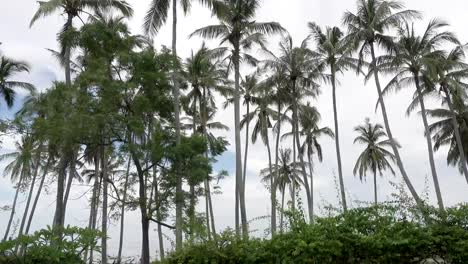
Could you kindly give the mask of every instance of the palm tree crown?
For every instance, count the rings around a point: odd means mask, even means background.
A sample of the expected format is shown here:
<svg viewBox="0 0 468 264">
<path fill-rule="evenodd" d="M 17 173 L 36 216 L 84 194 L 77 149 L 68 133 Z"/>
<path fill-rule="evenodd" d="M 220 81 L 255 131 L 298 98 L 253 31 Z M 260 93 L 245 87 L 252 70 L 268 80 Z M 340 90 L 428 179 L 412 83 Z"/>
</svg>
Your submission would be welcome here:
<svg viewBox="0 0 468 264">
<path fill-rule="evenodd" d="M 33 85 L 29 83 L 25 82 L 10 80 L 15 74 L 25 72 L 29 72 L 29 65 L 24 62 L 18 61 L 2 56 L 0 58 L 0 93 L 9 108 L 13 106 L 14 101 L 16 93 L 15 89 L 18 88 L 24 89 L 32 93 L 35 89 Z"/>
</svg>

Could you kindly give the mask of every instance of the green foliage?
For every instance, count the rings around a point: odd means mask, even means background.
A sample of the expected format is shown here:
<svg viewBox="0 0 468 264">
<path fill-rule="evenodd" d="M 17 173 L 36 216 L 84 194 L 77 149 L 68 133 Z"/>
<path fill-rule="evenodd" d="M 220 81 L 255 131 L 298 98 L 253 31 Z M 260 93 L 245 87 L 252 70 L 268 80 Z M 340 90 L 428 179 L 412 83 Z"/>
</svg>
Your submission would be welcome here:
<svg viewBox="0 0 468 264">
<path fill-rule="evenodd" d="M 0 263 L 16 264 L 17 263 L 25 264 L 36 263 L 59 264 L 74 264 L 85 263 L 81 258 L 80 254 L 87 248 L 92 247 L 97 250 L 97 241 L 101 234 L 97 231 L 75 227 L 68 227 L 61 230 L 61 233 L 49 227 L 36 232 L 32 235 L 26 236 L 22 236 L 14 240 L 11 240 L 0 243 Z M 23 254 L 15 254 L 15 246 L 18 244 L 23 247 Z"/>
<path fill-rule="evenodd" d="M 217 242 L 208 242 L 204 244 L 189 245 L 169 257 L 164 263 L 283 263 L 419 263 L 424 259 L 439 258 L 449 263 L 468 263 L 468 205 L 446 209 L 446 215 L 441 215 L 435 210 L 428 209 L 432 212 L 429 222 L 425 222 L 409 220 L 399 212 L 399 208 L 394 206 L 382 205 L 371 207 L 354 209 L 345 214 L 324 218 L 320 218 L 312 225 L 300 224 L 299 216 L 294 214 L 295 225 L 291 224 L 291 231 L 286 233 L 275 236 L 270 240 L 252 239 L 248 241 L 240 241 L 233 232 L 227 231 L 221 234 Z"/>
</svg>

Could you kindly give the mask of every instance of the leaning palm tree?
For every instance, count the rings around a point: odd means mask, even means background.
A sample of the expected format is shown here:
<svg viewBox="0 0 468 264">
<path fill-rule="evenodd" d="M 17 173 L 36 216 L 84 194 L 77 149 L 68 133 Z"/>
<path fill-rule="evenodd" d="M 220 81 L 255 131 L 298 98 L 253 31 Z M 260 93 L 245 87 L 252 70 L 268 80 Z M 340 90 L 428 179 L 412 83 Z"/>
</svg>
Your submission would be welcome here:
<svg viewBox="0 0 468 264">
<path fill-rule="evenodd" d="M 240 74 L 241 54 L 242 50 L 247 50 L 251 48 L 254 43 L 259 41 L 264 34 L 271 34 L 280 32 L 284 30 L 277 22 L 258 22 L 254 20 L 257 10 L 260 6 L 260 0 L 220 0 L 213 3 L 213 12 L 220 22 L 220 24 L 207 26 L 197 30 L 190 35 L 192 36 L 196 35 L 209 39 L 221 39 L 221 44 L 227 43 L 231 45 L 232 49 L 230 50 L 234 72 L 235 89 L 234 94 L 234 111 L 235 133 L 236 161 L 236 195 L 240 199 L 236 199 L 240 205 L 242 230 L 244 239 L 248 237 L 247 217 L 246 215 L 244 186 L 241 186 L 242 182 L 242 163 L 240 131 Z M 240 234 L 239 217 L 236 209 L 236 231 L 238 235 Z"/>
<path fill-rule="evenodd" d="M 358 66 L 366 65 L 365 60 L 368 55 L 371 59 L 369 77 L 374 76 L 378 96 L 378 100 L 381 110 L 387 135 L 393 143 L 394 138 L 392 133 L 382 92 L 382 87 L 380 81 L 379 69 L 377 68 L 376 59 L 377 56 L 375 50 L 379 45 L 384 47 L 391 42 L 392 38 L 387 35 L 389 30 L 393 29 L 397 26 L 404 20 L 416 18 L 420 16 L 418 12 L 413 10 L 404 10 L 404 5 L 398 1 L 390 0 L 357 0 L 357 11 L 354 13 L 348 11 L 344 13 L 343 24 L 348 28 L 348 38 L 353 39 L 356 43 L 356 49 L 359 50 L 358 56 L 359 60 Z M 391 146 L 395 156 L 397 165 L 405 183 L 416 202 L 420 207 L 424 204 L 414 187 L 405 169 L 397 146 Z"/>
<path fill-rule="evenodd" d="M 31 93 L 35 90 L 34 86 L 31 84 L 26 82 L 10 80 L 16 74 L 24 72 L 29 72 L 29 66 L 27 63 L 11 59 L 4 56 L 0 56 L 0 96 L 4 99 L 9 109 L 13 106 L 16 93 L 15 89 L 19 88 L 24 89 Z"/>
<path fill-rule="evenodd" d="M 377 185 L 377 172 L 382 176 L 382 171 L 389 170 L 393 175 L 395 173 L 390 163 L 395 161 L 395 156 L 385 148 L 390 147 L 394 144 L 397 145 L 397 143 L 391 141 L 383 130 L 383 126 L 379 124 L 372 124 L 367 118 L 364 125 L 357 126 L 353 130 L 360 134 L 354 139 L 354 143 L 362 144 L 366 147 L 359 156 L 353 170 L 354 175 L 359 174 L 361 182 L 366 176 L 367 171 L 371 171 L 373 173 L 374 187 L 374 202 L 376 206 L 378 202 Z"/>
<path fill-rule="evenodd" d="M 29 136 L 23 136 L 20 142 L 15 143 L 17 151 L 10 153 L 0 155 L 0 161 L 9 160 L 13 160 L 4 168 L 4 176 L 9 175 L 13 182 L 17 182 L 16 186 L 16 190 L 11 210 L 10 216 L 2 242 L 8 239 L 9 234 L 13 218 L 16 212 L 16 206 L 18 195 L 21 189 L 26 185 L 26 181 L 30 174 L 33 168 L 38 164 L 34 165 L 34 156 L 35 143 L 32 137 L 28 135 Z"/>
<path fill-rule="evenodd" d="M 419 103 L 427 144 L 430 166 L 437 198 L 439 209 L 444 211 L 444 206 L 435 164 L 432 146 L 432 142 L 428 127 L 429 125 L 427 120 L 426 111 L 423 95 L 424 91 L 423 88 L 430 89 L 431 87 L 423 84 L 426 77 L 422 74 L 429 68 L 431 63 L 444 56 L 444 52 L 439 50 L 440 46 L 446 43 L 457 43 L 458 41 L 452 32 L 440 31 L 449 25 L 444 22 L 433 18 L 428 25 L 423 35 L 421 36 L 416 35 L 413 24 L 405 23 L 398 28 L 398 40 L 392 47 L 393 53 L 380 58 L 378 67 L 385 72 L 396 73 L 383 92 L 384 94 L 392 90 L 415 85 L 416 91 L 416 98 Z"/>
<path fill-rule="evenodd" d="M 280 43 L 280 51 L 279 56 L 268 50 L 264 49 L 268 56 L 263 62 L 265 68 L 269 69 L 278 70 L 287 81 L 286 86 L 288 91 L 279 91 L 278 95 L 286 100 L 287 108 L 285 112 L 292 112 L 292 118 L 289 118 L 292 128 L 293 146 L 293 163 L 296 163 L 296 150 L 300 148 L 299 132 L 298 106 L 301 100 L 307 97 L 316 97 L 320 91 L 317 81 L 321 78 L 325 78 L 318 67 L 315 53 L 308 48 L 308 38 L 302 41 L 300 47 L 294 47 L 291 36 L 285 36 Z M 302 166 L 302 173 L 304 185 L 307 197 L 308 210 L 310 221 L 312 216 L 312 209 L 311 192 L 305 167 L 306 166 Z M 287 115 L 282 115 L 280 120 L 288 120 Z M 299 155 L 301 165 L 305 164 L 301 155 Z M 295 203 L 295 199 L 292 203 L 294 209 Z M 292 187 L 295 188 L 294 184 Z"/>
<path fill-rule="evenodd" d="M 344 184 L 341 160 L 341 154 L 339 138 L 338 114 L 336 96 L 336 77 L 337 73 L 341 73 L 351 68 L 355 68 L 355 60 L 351 58 L 352 46 L 350 42 L 344 35 L 338 27 L 328 28 L 323 32 L 320 27 L 313 23 L 309 23 L 308 26 L 311 31 L 311 35 L 315 42 L 317 47 L 318 64 L 325 68 L 329 68 L 330 77 L 331 79 L 333 106 L 335 143 L 338 168 L 338 174 L 341 196 L 341 201 L 344 211 L 347 212 L 347 204 Z"/>
<path fill-rule="evenodd" d="M 270 143 L 269 134 L 272 127 L 272 121 L 275 117 L 276 111 L 270 108 L 271 100 L 271 95 L 265 92 L 257 95 L 259 96 L 253 100 L 257 106 L 253 112 L 247 114 L 241 121 L 241 127 L 252 122 L 252 120 L 256 119 L 252 133 L 251 139 L 254 144 L 257 140 L 259 136 L 267 148 L 269 170 L 271 175 L 273 172 L 272 167 L 272 163 Z M 271 202 L 271 229 L 272 235 L 276 235 L 276 186 L 272 178 L 270 182 Z"/>
<path fill-rule="evenodd" d="M 291 195 L 291 200 L 295 200 L 295 192 L 292 190 L 300 187 L 303 183 L 303 182 L 300 176 L 302 172 L 301 164 L 292 161 L 291 154 L 291 149 L 280 149 L 279 164 L 275 164 L 270 167 L 261 170 L 260 174 L 262 178 L 262 182 L 268 185 L 266 186 L 271 186 L 271 182 L 275 183 L 274 184 L 281 193 L 281 199 L 280 222 L 280 231 L 283 232 L 283 220 L 284 208 L 285 194 L 287 189 L 291 190 L 290 195 Z M 291 187 L 295 186 L 295 188 Z"/>
<path fill-rule="evenodd" d="M 467 86 L 462 80 L 468 78 L 468 64 L 464 63 L 465 57 L 464 46 L 457 46 L 447 54 L 438 58 L 436 61 L 432 61 L 429 65 L 429 71 L 427 72 L 431 81 L 439 84 L 440 89 L 443 93 L 443 98 L 451 113 L 452 111 L 451 125 L 459 155 L 459 159 L 462 161 L 466 160 L 463 143 L 461 135 L 460 127 L 464 125 L 463 123 L 459 123 L 457 118 L 458 114 L 456 109 L 464 109 L 464 98 L 466 98 L 465 90 Z M 459 166 L 460 170 L 464 175 L 467 182 L 468 182 L 468 170 L 465 162 L 459 162 Z"/>
<path fill-rule="evenodd" d="M 299 150 L 300 155 L 306 155 L 308 160 L 311 194 L 312 205 L 313 207 L 314 199 L 314 194 L 313 190 L 314 186 L 313 167 L 313 156 L 317 156 L 318 161 L 322 162 L 323 159 L 322 148 L 318 139 L 323 136 L 327 136 L 334 139 L 334 134 L 332 130 L 328 127 L 319 127 L 319 123 L 321 118 L 320 114 L 316 108 L 311 106 L 309 102 L 305 105 L 300 106 L 299 116 L 299 120 L 301 128 L 299 133 L 303 138 L 303 142 L 300 147 Z M 312 206 L 312 220 L 313 220 L 314 210 Z"/>
</svg>

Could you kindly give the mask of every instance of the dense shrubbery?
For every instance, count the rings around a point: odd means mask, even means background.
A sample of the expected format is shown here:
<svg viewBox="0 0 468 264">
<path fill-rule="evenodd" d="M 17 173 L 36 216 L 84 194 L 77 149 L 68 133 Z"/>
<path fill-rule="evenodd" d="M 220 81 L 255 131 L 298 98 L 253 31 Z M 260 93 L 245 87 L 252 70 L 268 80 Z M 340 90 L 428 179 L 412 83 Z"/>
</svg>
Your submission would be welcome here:
<svg viewBox="0 0 468 264">
<path fill-rule="evenodd" d="M 29 236 L 22 236 L 17 239 L 0 243 L 0 264 L 37 264 L 76 264 L 85 263 L 81 258 L 81 253 L 87 248 L 92 246 L 96 249 L 97 240 L 100 236 L 99 232 L 88 229 L 84 229 L 75 227 L 67 227 L 62 230 L 60 236 L 57 231 L 50 228 L 41 230 Z M 21 245 L 24 250 L 21 250 Z"/>
<path fill-rule="evenodd" d="M 384 206 L 354 209 L 350 211 L 345 215 L 316 219 L 315 225 L 307 225 L 301 221 L 292 221 L 289 232 L 278 235 L 270 240 L 252 239 L 246 242 L 238 241 L 232 231 L 225 232 L 218 238 L 217 243 L 213 242 L 189 245 L 169 257 L 164 263 L 170 264 L 189 263 L 292 263 L 296 264 L 311 263 L 420 263 L 424 260 L 433 258 L 442 259 L 448 263 L 468 263 L 468 205 L 447 209 L 446 215 L 440 215 L 436 210 L 428 209 L 424 216 L 419 215 L 416 211 L 410 212 L 391 206 Z"/>
</svg>

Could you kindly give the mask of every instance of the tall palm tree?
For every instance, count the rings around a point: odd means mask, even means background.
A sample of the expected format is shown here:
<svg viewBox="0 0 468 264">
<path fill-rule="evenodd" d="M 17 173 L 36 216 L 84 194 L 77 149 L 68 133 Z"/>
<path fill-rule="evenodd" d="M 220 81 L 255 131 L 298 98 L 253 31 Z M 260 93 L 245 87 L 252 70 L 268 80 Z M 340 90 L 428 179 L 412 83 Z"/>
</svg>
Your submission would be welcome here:
<svg viewBox="0 0 468 264">
<path fill-rule="evenodd" d="M 362 144 L 366 147 L 359 156 L 353 170 L 354 175 L 359 174 L 361 182 L 366 175 L 367 171 L 371 171 L 373 173 L 374 187 L 374 202 L 377 206 L 378 201 L 377 188 L 377 171 L 382 176 L 382 171 L 389 170 L 393 175 L 395 173 L 390 163 L 395 161 L 395 155 L 390 152 L 385 148 L 398 143 L 390 141 L 383 129 L 383 126 L 379 124 L 372 124 L 367 118 L 364 125 L 359 125 L 353 129 L 359 134 L 354 140 L 354 143 Z"/>
<path fill-rule="evenodd" d="M 466 96 L 465 92 L 466 84 L 462 82 L 468 75 L 468 65 L 464 61 L 465 57 L 464 46 L 457 46 L 447 54 L 438 58 L 438 60 L 434 61 L 429 64 L 429 69 L 428 74 L 430 79 L 432 79 L 434 83 L 438 83 L 441 91 L 443 91 L 445 102 L 447 104 L 452 115 L 451 122 L 456 144 L 461 161 L 466 160 L 460 129 L 463 124 L 458 122 L 456 108 L 464 108 L 463 98 Z M 459 164 L 460 171 L 465 175 L 465 179 L 468 181 L 468 170 L 465 162 L 461 162 Z"/>
<path fill-rule="evenodd" d="M 314 195 L 313 158 L 316 155 L 319 162 L 322 162 L 323 159 L 322 148 L 318 139 L 323 136 L 334 138 L 334 134 L 332 130 L 328 127 L 319 127 L 319 123 L 321 118 L 320 114 L 315 107 L 310 106 L 310 102 L 305 105 L 300 106 L 299 116 L 299 120 L 301 129 L 299 133 L 303 138 L 303 142 L 300 147 L 299 150 L 300 155 L 306 155 L 308 160 L 311 194 L 312 205 L 313 207 L 314 199 Z M 314 208 L 312 207 L 312 218 L 314 215 Z"/>
<path fill-rule="evenodd" d="M 4 175 L 10 175 L 11 180 L 18 183 L 16 185 L 16 190 L 13 203 L 11 209 L 10 217 L 8 222 L 4 236 L 2 242 L 8 239 L 9 234 L 13 218 L 16 212 L 16 206 L 18 195 L 21 189 L 24 188 L 26 180 L 30 177 L 30 173 L 34 166 L 34 156 L 35 142 L 31 136 L 23 136 L 20 142 L 15 143 L 17 151 L 10 153 L 0 155 L 0 161 L 8 160 L 12 159 L 12 161 L 5 167 L 4 171 Z"/>
<path fill-rule="evenodd" d="M 177 61 L 177 21 L 178 17 L 177 12 L 178 2 L 182 8 L 185 15 L 191 10 L 192 0 L 171 0 L 158 0 L 152 0 L 150 6 L 144 19 L 144 23 L 143 27 L 145 34 L 151 36 L 155 35 L 166 22 L 169 11 L 172 4 L 172 54 L 174 57 L 174 61 Z M 177 175 L 176 197 L 176 248 L 180 248 L 182 245 L 182 233 L 183 217 L 182 213 L 183 207 L 182 190 L 182 175 Z M 172 77 L 173 85 L 174 107 L 175 117 L 176 139 L 176 143 L 180 145 L 180 131 L 181 127 L 180 120 L 180 94 L 179 87 L 177 83 L 177 77 L 174 70 Z M 200 3 L 210 7 L 213 0 L 196 0 Z"/>
<path fill-rule="evenodd" d="M 424 127 L 429 157 L 430 166 L 437 198 L 439 209 L 444 211 L 444 206 L 435 164 L 432 146 L 432 142 L 428 127 L 426 112 L 423 95 L 423 74 L 432 62 L 443 56 L 444 52 L 438 49 L 441 45 L 448 42 L 457 43 L 458 39 L 450 32 L 440 30 L 449 25 L 437 19 L 433 19 L 428 25 L 423 35 L 421 36 L 416 35 L 413 24 L 405 23 L 398 27 L 398 41 L 394 44 L 392 48 L 395 52 L 380 59 L 378 67 L 383 71 L 393 72 L 395 75 L 384 90 L 384 94 L 391 90 L 414 84 L 416 89 L 416 97 L 419 102 L 421 110 L 421 115 Z"/>
<path fill-rule="evenodd" d="M 281 193 L 281 200 L 280 223 L 280 231 L 283 232 L 283 221 L 284 207 L 285 193 L 287 189 L 291 190 L 290 195 L 291 193 L 291 200 L 295 200 L 295 194 L 291 189 L 299 188 L 299 186 L 303 184 L 303 182 L 300 176 L 302 172 L 301 164 L 292 161 L 291 156 L 291 149 L 280 149 L 279 164 L 275 164 L 270 167 L 261 170 L 260 174 L 264 183 L 270 186 L 272 181 L 274 184 Z M 295 186 L 295 188 L 291 187 Z"/>
<path fill-rule="evenodd" d="M 252 133 L 251 139 L 253 144 L 256 142 L 259 136 L 267 148 L 268 160 L 270 174 L 273 174 L 271 152 L 269 134 L 272 127 L 272 121 L 275 117 L 276 111 L 270 108 L 270 105 L 272 101 L 271 94 L 265 92 L 258 95 L 253 101 L 257 105 L 256 109 L 252 112 L 247 114 L 241 121 L 241 127 L 252 122 L 252 120 L 256 119 Z M 276 235 L 276 186 L 272 177 L 270 182 L 271 202 L 271 229 L 272 235 Z"/>
<path fill-rule="evenodd" d="M 311 37 L 315 40 L 317 51 L 318 63 L 324 68 L 329 68 L 329 71 L 331 80 L 333 105 L 334 119 L 334 125 L 335 143 L 338 167 L 338 172 L 342 206 L 345 212 L 347 211 L 347 204 L 344 184 L 341 160 L 341 154 L 339 138 L 338 114 L 336 96 L 336 77 L 337 73 L 341 73 L 351 68 L 355 68 L 355 60 L 351 58 L 352 48 L 351 44 L 338 27 L 327 28 L 324 33 L 321 28 L 314 23 L 309 23 L 308 25 L 311 32 Z"/>
<path fill-rule="evenodd" d="M 220 24 L 207 26 L 197 30 L 190 35 L 192 36 L 196 35 L 209 39 L 221 39 L 221 44 L 228 43 L 232 48 L 230 52 L 234 69 L 234 79 L 235 83 L 234 100 L 235 143 L 236 151 L 236 194 L 239 198 L 241 217 L 241 222 L 244 238 L 248 237 L 247 217 L 246 215 L 244 186 L 242 186 L 242 161 L 240 131 L 240 79 L 241 50 L 247 50 L 265 34 L 271 34 L 280 32 L 284 30 L 277 22 L 258 22 L 254 20 L 257 10 L 260 6 L 260 0 L 220 0 L 213 3 L 213 12 L 220 22 Z M 238 236 L 240 233 L 238 213 L 236 209 L 236 229 Z"/>
<path fill-rule="evenodd" d="M 394 137 L 392 133 L 382 92 L 382 87 L 380 81 L 379 70 L 377 67 L 375 50 L 379 44 L 384 47 L 391 42 L 392 38 L 387 35 L 389 30 L 393 29 L 400 24 L 403 20 L 417 18 L 420 16 L 418 12 L 413 10 L 404 10 L 404 5 L 398 1 L 390 0 L 357 0 L 357 11 L 354 13 L 347 11 L 343 17 L 343 24 L 348 28 L 348 38 L 353 39 L 356 43 L 356 49 L 359 50 L 358 54 L 359 62 L 358 66 L 366 65 L 365 58 L 370 55 L 371 60 L 369 77 L 373 75 L 375 82 L 378 95 L 378 100 L 381 110 L 387 135 L 392 142 L 394 142 Z M 405 170 L 397 145 L 392 145 L 392 149 L 395 156 L 397 165 L 405 183 L 416 202 L 419 206 L 423 206 L 423 202 L 418 194 Z"/>
<path fill-rule="evenodd" d="M 298 106 L 301 100 L 307 97 L 316 97 L 319 93 L 319 87 L 317 80 L 321 78 L 326 78 L 321 74 L 321 70 L 317 66 L 316 54 L 308 48 L 308 38 L 302 41 L 300 47 L 294 47 L 291 36 L 285 36 L 280 43 L 280 52 L 278 57 L 272 52 L 264 49 L 268 56 L 263 62 L 265 67 L 271 69 L 280 69 L 280 71 L 288 81 L 286 93 L 280 92 L 281 96 L 286 100 L 288 106 L 286 112 L 292 112 L 292 117 L 290 120 L 292 126 L 293 148 L 293 163 L 296 163 L 296 149 L 300 148 L 299 132 Z M 312 220 L 312 207 L 311 192 L 305 167 L 306 166 L 302 166 L 302 173 L 304 185 L 307 197 L 308 211 L 310 220 Z M 299 164 L 304 165 L 303 157 L 299 155 L 300 160 Z M 294 208 L 295 200 L 293 200 L 293 210 Z M 287 120 L 286 115 L 282 117 Z M 293 184 L 293 189 L 296 187 Z"/>
<path fill-rule="evenodd" d="M 32 84 L 25 82 L 10 80 L 15 74 L 25 72 L 29 72 L 30 67 L 27 63 L 11 59 L 4 56 L 0 56 L 0 95 L 5 101 L 8 108 L 11 108 L 13 105 L 16 93 L 15 89 L 18 88 L 24 89 L 31 93 L 34 92 L 35 88 Z"/>
</svg>

